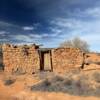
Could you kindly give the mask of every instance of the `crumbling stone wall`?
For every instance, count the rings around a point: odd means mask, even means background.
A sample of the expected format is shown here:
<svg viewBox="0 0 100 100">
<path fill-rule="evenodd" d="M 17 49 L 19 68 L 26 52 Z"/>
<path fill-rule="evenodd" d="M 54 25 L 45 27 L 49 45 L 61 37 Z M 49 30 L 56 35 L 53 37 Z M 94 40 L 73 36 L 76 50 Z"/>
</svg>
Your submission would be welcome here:
<svg viewBox="0 0 100 100">
<path fill-rule="evenodd" d="M 27 45 L 20 46 L 16 46 L 8 44 L 5 44 L 2 46 L 3 58 L 4 71 L 9 72 L 13 72 L 13 73 L 17 72 L 26 73 L 33 73 L 37 71 L 35 70 L 39 70 L 41 65 L 40 64 L 40 58 L 41 58 L 38 52 L 39 48 L 39 47 L 34 44 L 35 45 L 25 46 Z M 69 70 L 69 69 L 73 69 L 77 68 L 75 69 L 81 68 L 84 61 L 83 52 L 78 49 L 74 48 L 59 48 L 55 49 L 51 49 L 50 60 L 51 60 L 53 61 L 49 61 L 48 56 L 47 59 L 44 55 L 45 59 L 46 60 L 42 60 L 47 62 L 46 63 L 45 62 L 44 67 L 49 67 L 50 66 L 46 66 L 50 64 L 51 66 L 51 70 L 53 67 L 53 71 L 58 72 L 65 72 Z M 47 68 L 43 68 L 45 69 Z"/>
<path fill-rule="evenodd" d="M 4 44 L 2 48 L 3 48 L 3 56 L 4 70 L 8 72 L 17 72 L 17 71 L 21 72 L 25 73 L 23 72 L 31 73 L 35 72 L 36 69 L 39 68 L 39 57 L 37 49 L 38 47 L 35 45 L 27 46 L 23 45 L 25 46 L 17 46 L 6 44 Z"/>
<path fill-rule="evenodd" d="M 57 72 L 65 72 L 69 70 L 77 68 L 75 69 L 80 68 L 81 68 L 82 64 L 84 60 L 83 59 L 83 52 L 78 49 L 74 48 L 56 48 L 58 49 L 53 49 L 52 52 L 52 58 L 53 70 Z"/>
</svg>

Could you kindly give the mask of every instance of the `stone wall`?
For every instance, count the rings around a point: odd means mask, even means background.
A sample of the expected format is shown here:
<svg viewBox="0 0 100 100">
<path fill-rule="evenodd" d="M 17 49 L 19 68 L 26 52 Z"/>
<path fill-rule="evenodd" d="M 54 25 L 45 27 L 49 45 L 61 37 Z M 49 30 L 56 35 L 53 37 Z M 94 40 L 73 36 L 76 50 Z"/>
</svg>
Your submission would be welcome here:
<svg viewBox="0 0 100 100">
<path fill-rule="evenodd" d="M 23 72 L 31 73 L 35 72 L 36 69 L 39 68 L 39 57 L 37 49 L 38 49 L 38 46 L 34 45 L 26 46 L 27 45 L 21 46 L 17 46 L 6 44 L 4 44 L 2 48 L 3 48 L 3 56 L 4 70 L 8 72 L 18 72 L 16 71 L 21 72 L 25 73 Z"/>
<path fill-rule="evenodd" d="M 40 57 L 38 51 L 39 47 L 34 44 L 34 45 L 27 46 L 27 45 L 20 46 L 16 46 L 7 44 L 5 44 L 2 46 L 3 58 L 4 71 L 9 72 L 19 72 L 24 73 L 24 72 L 28 73 L 32 73 L 35 72 L 40 69 Z M 49 63 L 48 65 L 49 62 L 50 64 L 53 69 L 53 71 L 58 72 L 65 72 L 69 70 L 70 69 L 80 68 L 81 67 L 84 60 L 83 57 L 83 52 L 78 49 L 72 48 L 59 48 L 55 49 L 51 49 L 51 55 L 50 61 L 51 59 L 52 57 L 52 64 L 51 61 L 50 62 L 48 58 L 48 57 L 43 56 L 45 57 L 43 61 L 46 62 L 44 65 L 44 69 L 46 69 L 45 66 L 48 67 L 49 67 Z"/>
<path fill-rule="evenodd" d="M 79 68 L 82 66 L 83 60 L 83 52 L 78 49 L 74 48 L 56 48 L 58 49 L 53 49 L 52 52 L 52 58 L 53 70 L 57 72 L 65 72 L 72 69 Z"/>
</svg>

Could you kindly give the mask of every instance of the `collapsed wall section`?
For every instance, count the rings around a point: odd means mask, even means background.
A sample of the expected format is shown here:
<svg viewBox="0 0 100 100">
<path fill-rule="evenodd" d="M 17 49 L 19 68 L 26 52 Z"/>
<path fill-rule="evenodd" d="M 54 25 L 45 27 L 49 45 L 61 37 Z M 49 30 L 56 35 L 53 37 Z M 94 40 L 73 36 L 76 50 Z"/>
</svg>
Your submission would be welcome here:
<svg viewBox="0 0 100 100">
<path fill-rule="evenodd" d="M 83 52 L 76 48 L 56 48 L 58 49 L 53 49 L 52 52 L 52 58 L 53 70 L 57 72 L 65 72 L 69 70 L 77 68 L 81 68 L 84 58 L 83 60 Z"/>
<path fill-rule="evenodd" d="M 31 73 L 35 72 L 35 71 L 39 66 L 39 57 L 37 48 L 39 48 L 35 45 L 27 46 L 26 45 L 22 46 L 17 46 L 6 44 L 4 44 L 2 48 L 3 48 L 3 56 L 4 70 L 8 72 L 15 72 L 19 71 L 27 73 Z"/>
</svg>

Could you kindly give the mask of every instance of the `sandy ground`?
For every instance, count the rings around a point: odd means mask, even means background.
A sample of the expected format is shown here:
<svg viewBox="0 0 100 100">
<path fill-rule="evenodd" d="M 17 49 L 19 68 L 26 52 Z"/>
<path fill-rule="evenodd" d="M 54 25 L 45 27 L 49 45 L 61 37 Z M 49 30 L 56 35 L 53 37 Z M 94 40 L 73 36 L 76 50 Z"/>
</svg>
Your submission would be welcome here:
<svg viewBox="0 0 100 100">
<path fill-rule="evenodd" d="M 18 84 L 16 86 L 12 87 L 7 87 L 1 86 L 0 89 L 0 100 L 100 100 L 100 98 L 94 97 L 93 96 L 87 97 L 75 96 L 67 94 L 61 93 L 60 92 L 58 93 L 51 92 L 53 93 L 45 92 L 46 93 L 40 92 L 32 92 L 34 93 L 23 90 L 23 87 L 22 89 L 23 85 L 22 87 Z"/>
<path fill-rule="evenodd" d="M 55 92 L 57 91 L 50 91 L 52 92 L 46 91 L 41 91 L 40 92 L 41 88 L 43 89 L 45 88 L 42 88 L 45 85 L 41 85 L 43 81 L 44 80 L 49 77 L 50 78 L 55 76 L 57 74 L 55 73 L 46 72 L 46 74 L 44 73 L 32 75 L 24 74 L 26 75 L 13 75 L 6 73 L 0 72 L 0 100 L 100 100 L 100 95 L 96 96 L 95 95 L 83 96 L 78 94 L 76 95 L 71 94 L 66 92 L 62 92 L 62 89 L 61 92 L 58 88 L 59 91 Z M 81 74 L 81 78 L 83 79 L 82 82 L 85 83 L 84 80 L 84 78 L 86 82 L 89 83 L 89 87 L 91 85 L 93 89 L 98 89 L 98 94 L 100 94 L 100 90 L 99 92 L 100 86 L 100 74 L 95 75 L 97 76 L 95 76 L 97 81 L 95 83 L 94 79 L 93 79 L 90 81 L 87 79 L 85 79 L 84 74 L 89 77 L 89 79 L 93 78 L 93 75 L 92 77 L 92 72 L 95 68 L 96 69 L 98 70 L 94 72 L 98 72 L 100 73 L 100 65 L 99 65 L 92 63 L 93 64 L 85 65 L 84 71 Z M 92 54 L 88 54 L 88 56 L 86 60 L 88 61 L 97 62 L 95 61 L 100 62 L 100 55 Z M 39 83 L 41 87 L 38 89 L 38 91 L 30 91 L 30 87 L 35 85 L 39 86 L 38 83 Z M 16 80 L 13 84 L 7 85 L 5 85 L 5 80 L 9 80 L 10 79 L 14 79 Z M 57 82 L 54 81 L 53 84 L 53 87 L 54 85 L 57 89 L 60 85 L 59 84 L 61 83 Z M 77 75 L 74 74 L 72 75 L 75 80 L 79 79 L 78 78 Z M 83 84 L 83 89 L 86 88 L 87 84 Z M 75 88 L 74 92 L 77 92 L 79 87 L 77 88 Z M 67 75 L 65 74 L 64 74 L 65 76 Z M 70 75 L 69 78 L 71 78 Z M 52 86 L 50 87 L 51 89 L 52 87 Z M 79 83 L 78 85 L 80 86 Z M 62 84 L 61 86 L 63 86 Z M 99 90 L 98 88 L 99 86 Z"/>
<path fill-rule="evenodd" d="M 86 96 L 72 95 L 67 93 L 59 92 L 61 91 L 57 92 L 53 92 L 52 90 L 52 92 L 44 91 L 46 92 L 42 91 L 30 91 L 29 87 L 34 85 L 35 84 L 40 83 L 43 79 L 44 81 L 45 77 L 50 77 L 54 75 L 54 73 L 50 73 L 49 75 L 49 73 L 43 74 L 43 73 L 39 75 L 40 74 L 34 75 L 18 75 L 20 76 L 6 74 L 4 73 L 0 73 L 0 100 L 73 100 L 71 99 L 76 100 L 100 100 L 100 98 L 95 96 Z M 4 83 L 5 81 L 3 80 L 9 79 L 9 76 L 12 80 L 13 78 L 15 79 L 17 80 L 12 84 L 10 85 L 5 85 Z"/>
</svg>

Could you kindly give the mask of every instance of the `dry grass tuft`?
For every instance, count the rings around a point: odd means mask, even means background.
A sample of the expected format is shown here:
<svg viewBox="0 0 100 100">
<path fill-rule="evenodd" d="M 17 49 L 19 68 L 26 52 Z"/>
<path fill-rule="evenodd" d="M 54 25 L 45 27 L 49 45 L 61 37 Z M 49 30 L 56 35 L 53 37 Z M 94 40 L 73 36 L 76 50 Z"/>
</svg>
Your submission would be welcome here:
<svg viewBox="0 0 100 100">
<path fill-rule="evenodd" d="M 100 83 L 100 72 L 94 72 L 92 76 L 93 78 L 96 82 Z"/>
<path fill-rule="evenodd" d="M 99 78 L 100 80 L 99 74 L 100 76 L 100 74 L 96 72 L 94 73 L 93 73 L 89 75 L 81 73 L 79 74 L 74 75 L 73 73 L 73 75 L 69 75 L 71 77 L 68 77 L 68 75 L 67 76 L 63 76 L 57 75 L 53 77 L 49 78 L 46 79 L 37 84 L 32 86 L 31 89 L 31 91 L 40 91 L 47 92 L 45 91 L 52 92 L 61 92 L 68 93 L 73 95 L 77 95 L 88 96 L 93 95 L 100 96 L 100 91 L 98 89 L 99 86 L 96 85 L 97 82 L 100 82 Z M 96 80 L 93 80 L 93 76 L 94 78 Z"/>
</svg>

